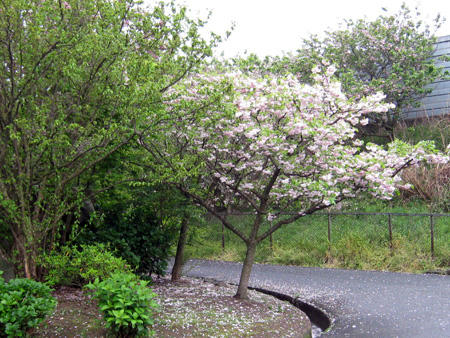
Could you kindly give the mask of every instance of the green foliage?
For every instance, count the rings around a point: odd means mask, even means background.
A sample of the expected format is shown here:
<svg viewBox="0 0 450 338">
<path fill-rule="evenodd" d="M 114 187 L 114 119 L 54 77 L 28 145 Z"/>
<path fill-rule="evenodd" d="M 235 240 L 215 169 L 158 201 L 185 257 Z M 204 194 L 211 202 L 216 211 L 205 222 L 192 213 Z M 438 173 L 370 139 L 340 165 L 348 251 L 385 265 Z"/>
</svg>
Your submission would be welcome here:
<svg viewBox="0 0 450 338">
<path fill-rule="evenodd" d="M 440 118 L 436 117 L 431 119 L 422 119 L 409 124 L 401 124 L 396 128 L 395 133 L 396 138 L 398 138 L 406 142 L 413 144 L 417 143 L 423 140 L 429 140 L 433 141 L 437 149 L 444 152 L 450 141 L 450 118 L 445 116 Z"/>
<path fill-rule="evenodd" d="M 43 321 L 47 315 L 51 314 L 55 308 L 56 304 L 56 300 L 51 295 L 51 289 L 44 284 L 32 280 L 19 278 L 13 279 L 6 283 L 2 277 L 0 272 L 0 337 L 21 337 L 26 336 L 30 329 L 37 327 Z"/>
<path fill-rule="evenodd" d="M 101 196 L 98 200 L 98 206 L 97 217 L 82 231 L 77 239 L 78 243 L 92 243 L 99 242 L 106 243 L 131 265 L 136 267 L 136 272 L 143 274 L 153 273 L 163 275 L 167 267 L 167 262 L 171 254 L 170 249 L 175 242 L 183 208 L 186 204 L 185 200 L 177 191 L 160 186 L 143 186 L 139 187 L 127 187 L 126 192 L 117 189 Z"/>
<path fill-rule="evenodd" d="M 440 26 L 442 19 L 437 17 L 431 27 L 423 23 L 419 11 L 413 12 L 403 5 L 397 13 L 380 16 L 373 21 L 361 20 L 346 20 L 342 28 L 338 30 L 325 32 L 325 37 L 312 36 L 304 40 L 302 48 L 298 50 L 296 55 L 275 60 L 270 67 L 271 71 L 282 72 L 290 72 L 298 75 L 302 81 L 312 82 L 314 74 L 310 70 L 316 65 L 325 60 L 334 64 L 337 68 L 337 76 L 347 94 L 356 97 L 380 91 L 386 94 L 386 101 L 396 105 L 395 109 L 384 115 L 371 115 L 372 121 L 387 129 L 390 135 L 402 109 L 411 105 L 417 105 L 418 100 L 431 90 L 424 86 L 445 75 L 443 69 L 436 66 L 432 58 L 435 41 L 432 30 Z"/>
<path fill-rule="evenodd" d="M 164 274 L 170 253 L 169 249 L 174 240 L 174 232 L 167 227 L 160 226 L 157 219 L 151 211 L 142 206 L 128 205 L 116 205 L 112 208 L 103 210 L 103 216 L 97 224 L 89 226 L 80 237 L 79 241 L 90 242 L 98 242 L 107 243 L 119 253 L 121 257 L 133 266 L 137 268 L 137 272 L 144 273 L 151 273 Z"/>
<path fill-rule="evenodd" d="M 53 285 L 63 285 L 76 286 L 80 287 L 99 278 L 102 280 L 109 277 L 112 273 L 119 272 L 131 272 L 130 267 L 124 259 L 115 256 L 108 250 L 104 244 L 97 244 L 95 245 L 81 245 L 81 250 L 74 246 L 70 247 L 66 246 L 61 248 L 61 252 L 53 252 L 47 255 L 41 256 L 41 266 L 46 269 L 47 273 L 45 279 L 48 284 Z"/>
<path fill-rule="evenodd" d="M 412 185 L 412 189 L 402 191 L 402 198 L 417 198 L 421 199 L 428 204 L 429 208 L 437 212 L 448 212 L 450 209 L 450 164 L 427 165 L 409 168 L 402 172 L 402 179 L 406 182 Z M 440 118 L 424 119 L 407 124 L 401 124 L 396 128 L 395 133 L 396 137 L 406 142 L 413 144 L 425 139 L 433 141 L 437 149 L 444 152 L 450 141 L 450 118 L 446 117 Z"/>
<path fill-rule="evenodd" d="M 15 247 L 26 274 L 30 277 L 37 277 L 35 261 L 38 250 L 53 247 L 56 237 L 48 234 L 72 224 L 64 224 L 63 218 L 77 210 L 87 198 L 92 198 L 96 191 L 105 189 L 107 178 L 116 179 L 118 174 L 105 169 L 97 182 L 90 181 L 101 162 L 135 139 L 136 133 L 145 130 L 157 135 L 159 122 L 166 117 L 161 105 L 161 94 L 195 68 L 211 53 L 211 49 L 220 38 L 214 35 L 209 42 L 201 38 L 200 31 L 205 22 L 188 18 L 185 9 L 163 1 L 153 4 L 148 10 L 139 5 L 140 1 L 83 0 L 43 1 L 8 0 L 0 3 L 0 84 L 0 123 L 1 127 L 0 150 L 0 233 L 4 232 L 5 224 L 9 233 L 14 233 Z"/>
<path fill-rule="evenodd" d="M 107 327 L 111 329 L 116 337 L 124 337 L 145 336 L 149 333 L 148 328 L 154 323 L 153 316 L 153 311 L 157 308 L 158 304 L 153 299 L 156 295 L 151 289 L 147 287 L 147 282 L 140 280 L 132 273 L 113 273 L 110 278 L 101 281 L 97 278 L 94 282 L 87 285 L 87 288 L 95 290 L 95 296 L 98 301 L 99 307 L 103 314 Z"/>
</svg>

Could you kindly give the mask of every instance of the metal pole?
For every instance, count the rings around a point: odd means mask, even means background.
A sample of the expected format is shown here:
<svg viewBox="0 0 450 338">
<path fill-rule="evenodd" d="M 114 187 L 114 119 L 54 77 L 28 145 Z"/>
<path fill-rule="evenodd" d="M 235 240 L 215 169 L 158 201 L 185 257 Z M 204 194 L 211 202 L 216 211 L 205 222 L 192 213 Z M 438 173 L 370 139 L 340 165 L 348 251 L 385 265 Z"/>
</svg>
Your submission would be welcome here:
<svg viewBox="0 0 450 338">
<path fill-rule="evenodd" d="M 431 254 L 433 260 L 434 258 L 434 220 L 433 215 L 430 215 L 430 230 L 431 250 Z"/>
<path fill-rule="evenodd" d="M 223 252 L 225 249 L 225 243 L 224 230 L 224 226 L 222 222 L 221 227 L 221 231 L 222 231 L 221 235 L 222 239 L 221 237 L 222 241 L 222 248 Z"/>
<path fill-rule="evenodd" d="M 389 214 L 388 216 L 388 220 L 389 236 L 389 242 L 390 248 L 392 251 L 393 247 L 393 243 L 392 240 L 393 242 L 392 233 L 392 227 L 391 214 Z"/>
<path fill-rule="evenodd" d="M 329 247 L 331 244 L 331 215 L 332 214 L 328 213 L 328 237 Z"/>
</svg>

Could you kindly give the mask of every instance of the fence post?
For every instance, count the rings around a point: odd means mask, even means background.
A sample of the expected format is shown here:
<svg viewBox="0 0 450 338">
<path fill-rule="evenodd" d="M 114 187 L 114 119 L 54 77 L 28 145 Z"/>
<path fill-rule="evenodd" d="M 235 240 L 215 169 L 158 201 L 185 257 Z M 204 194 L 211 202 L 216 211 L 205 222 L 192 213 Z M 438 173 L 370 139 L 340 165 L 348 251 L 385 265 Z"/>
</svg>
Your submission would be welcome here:
<svg viewBox="0 0 450 338">
<path fill-rule="evenodd" d="M 331 245 L 331 215 L 328 211 L 328 236 L 329 248 Z"/>
<path fill-rule="evenodd" d="M 393 241 L 392 234 L 392 226 L 391 215 L 389 212 L 388 217 L 388 221 L 389 237 L 389 244 L 391 251 L 393 248 L 393 244 L 392 239 Z"/>
<path fill-rule="evenodd" d="M 222 249 L 224 252 L 225 248 L 225 242 L 224 229 L 224 225 L 221 221 L 221 231 L 222 231 L 221 235 L 222 239 L 221 237 L 222 243 Z"/>
<path fill-rule="evenodd" d="M 431 253 L 432 259 L 434 259 L 434 220 L 433 215 L 430 215 L 430 229 Z"/>
<path fill-rule="evenodd" d="M 273 241 L 272 232 L 270 235 L 270 249 L 273 254 Z"/>
</svg>

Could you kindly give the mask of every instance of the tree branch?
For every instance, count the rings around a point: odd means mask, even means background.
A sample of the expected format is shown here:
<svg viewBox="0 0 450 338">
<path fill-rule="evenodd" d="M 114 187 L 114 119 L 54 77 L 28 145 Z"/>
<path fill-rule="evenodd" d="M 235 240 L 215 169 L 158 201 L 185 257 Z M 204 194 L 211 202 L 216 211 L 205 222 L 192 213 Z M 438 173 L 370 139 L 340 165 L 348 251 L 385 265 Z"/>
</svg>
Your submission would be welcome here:
<svg viewBox="0 0 450 338">
<path fill-rule="evenodd" d="M 312 214 L 317 211 L 325 209 L 329 207 L 329 206 L 323 204 L 319 204 L 310 208 L 304 212 L 297 213 L 297 214 L 285 219 L 280 221 L 273 226 L 268 230 L 260 236 L 257 239 L 257 243 L 261 242 L 277 230 L 284 225 L 289 224 L 304 216 Z M 337 200 L 337 203 L 341 201 L 344 198 Z"/>
<path fill-rule="evenodd" d="M 203 207 L 221 221 L 223 225 L 234 233 L 246 243 L 248 243 L 250 239 L 243 234 L 240 230 L 236 228 L 230 223 L 228 221 L 225 216 L 215 210 L 215 208 L 211 207 L 205 200 L 193 193 L 187 190 L 186 188 L 179 184 L 176 184 L 177 188 L 184 194 Z"/>
</svg>

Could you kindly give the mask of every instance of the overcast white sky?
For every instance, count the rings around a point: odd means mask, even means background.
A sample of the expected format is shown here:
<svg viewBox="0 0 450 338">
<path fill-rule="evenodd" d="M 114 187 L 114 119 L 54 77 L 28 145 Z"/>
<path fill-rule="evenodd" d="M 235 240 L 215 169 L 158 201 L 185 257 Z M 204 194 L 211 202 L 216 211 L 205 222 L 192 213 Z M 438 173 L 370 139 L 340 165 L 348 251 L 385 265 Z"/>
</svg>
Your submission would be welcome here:
<svg viewBox="0 0 450 338">
<path fill-rule="evenodd" d="M 437 33 L 437 36 L 450 35 L 450 1 L 446 0 L 324 0 L 178 0 L 178 3 L 186 5 L 191 11 L 191 16 L 205 18 L 209 9 L 213 12 L 209 22 L 208 29 L 218 33 L 223 33 L 235 22 L 235 28 L 228 41 L 222 44 L 219 49 L 228 57 L 239 54 L 243 55 L 245 51 L 256 53 L 260 56 L 269 55 L 279 55 L 283 52 L 295 51 L 300 46 L 302 38 L 308 37 L 310 33 L 321 33 L 328 28 L 336 29 L 343 19 L 350 18 L 355 19 L 364 18 L 373 19 L 384 13 L 382 7 L 386 8 L 390 13 L 397 12 L 404 1 L 411 9 L 417 6 L 421 12 L 425 21 L 430 22 L 439 13 L 448 19 Z"/>
</svg>

